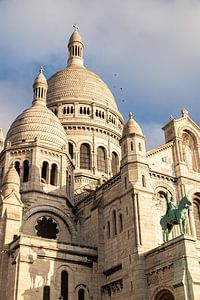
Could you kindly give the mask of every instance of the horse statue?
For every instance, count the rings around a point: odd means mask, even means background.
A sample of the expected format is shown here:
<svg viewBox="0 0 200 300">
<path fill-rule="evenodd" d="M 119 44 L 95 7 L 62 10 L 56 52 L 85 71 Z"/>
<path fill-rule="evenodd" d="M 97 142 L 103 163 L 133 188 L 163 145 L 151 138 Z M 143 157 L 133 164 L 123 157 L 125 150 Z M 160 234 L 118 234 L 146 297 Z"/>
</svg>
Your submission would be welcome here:
<svg viewBox="0 0 200 300">
<path fill-rule="evenodd" d="M 160 223 L 164 231 L 164 242 L 167 242 L 169 239 L 169 235 L 174 225 L 179 225 L 181 235 L 186 233 L 186 228 L 189 205 L 190 207 L 192 204 L 190 200 L 189 200 L 187 196 L 184 196 L 179 203 L 177 208 L 173 198 L 171 194 L 168 191 L 165 198 L 166 198 L 167 203 L 167 210 L 165 215 L 161 218 Z"/>
</svg>

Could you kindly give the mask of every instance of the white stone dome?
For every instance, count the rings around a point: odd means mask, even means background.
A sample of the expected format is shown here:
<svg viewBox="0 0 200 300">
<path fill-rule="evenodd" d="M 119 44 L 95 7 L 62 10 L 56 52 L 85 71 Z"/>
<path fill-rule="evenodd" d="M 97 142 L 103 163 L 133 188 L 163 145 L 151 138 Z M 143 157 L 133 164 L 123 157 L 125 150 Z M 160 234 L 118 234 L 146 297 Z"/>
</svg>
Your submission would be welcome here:
<svg viewBox="0 0 200 300">
<path fill-rule="evenodd" d="M 46 106 L 46 96 L 47 84 L 46 79 L 43 74 L 42 69 L 40 69 L 40 74 L 37 76 L 33 86 L 34 92 L 34 97 L 32 106 L 21 113 L 16 119 L 11 126 L 7 134 L 6 143 L 9 141 L 12 145 L 18 144 L 24 142 L 26 143 L 37 140 L 46 145 L 47 144 L 52 147 L 60 149 L 64 146 L 67 146 L 67 137 L 63 127 L 60 121 Z"/>
<path fill-rule="evenodd" d="M 61 100 L 76 99 L 78 102 L 78 99 L 84 100 L 89 103 L 93 103 L 103 105 L 116 111 L 118 110 L 115 100 L 111 92 L 106 84 L 102 81 L 100 77 L 91 71 L 83 67 L 76 65 L 71 65 L 53 75 L 48 81 L 47 105 L 55 104 Z"/>
<path fill-rule="evenodd" d="M 33 141 L 37 138 L 39 140 L 52 145 L 54 147 L 62 148 L 62 146 L 67 144 L 67 139 L 66 134 L 58 118 L 47 108 L 43 106 L 37 105 L 33 105 L 32 107 L 26 110 L 19 115 L 13 123 L 10 128 L 7 134 L 6 141 L 10 141 L 11 145 L 16 144 L 23 142 Z"/>
<path fill-rule="evenodd" d="M 131 112 L 129 115 L 129 119 L 125 126 L 124 127 L 122 135 L 122 137 L 126 136 L 130 134 L 137 134 L 143 136 L 143 134 L 142 130 L 140 126 L 133 118 L 133 116 Z"/>
</svg>

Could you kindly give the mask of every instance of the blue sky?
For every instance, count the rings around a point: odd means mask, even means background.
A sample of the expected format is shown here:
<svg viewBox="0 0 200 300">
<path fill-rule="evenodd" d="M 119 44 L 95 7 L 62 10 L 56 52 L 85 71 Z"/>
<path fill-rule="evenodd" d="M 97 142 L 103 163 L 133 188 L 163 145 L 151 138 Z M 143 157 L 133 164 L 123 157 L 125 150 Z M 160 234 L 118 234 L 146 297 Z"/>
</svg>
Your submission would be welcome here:
<svg viewBox="0 0 200 300">
<path fill-rule="evenodd" d="M 103 1 L 90 0 L 79 0 L 75 1 L 61 0 L 0 0 L 0 124 L 5 134 L 11 123 L 21 111 L 31 105 L 32 97 L 32 84 L 40 66 L 43 65 L 47 77 L 66 66 L 67 54 L 67 43 L 72 31 L 74 22 L 78 24 L 85 46 L 85 66 L 95 72 L 107 83 L 114 95 L 119 108 L 126 120 L 131 110 L 136 120 L 140 124 L 147 139 L 148 148 L 158 146 L 164 142 L 161 127 L 168 121 L 170 116 L 179 117 L 181 108 L 187 108 L 192 119 L 199 125 L 200 73 L 200 0 L 128 0 L 124 1 L 112 0 Z"/>
</svg>

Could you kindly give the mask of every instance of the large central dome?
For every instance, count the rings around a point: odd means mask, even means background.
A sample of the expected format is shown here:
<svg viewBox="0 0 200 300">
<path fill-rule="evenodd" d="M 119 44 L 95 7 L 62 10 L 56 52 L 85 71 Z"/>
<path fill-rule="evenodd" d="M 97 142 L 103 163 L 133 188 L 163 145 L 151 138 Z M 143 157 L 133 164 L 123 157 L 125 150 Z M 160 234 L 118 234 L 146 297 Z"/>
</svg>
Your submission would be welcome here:
<svg viewBox="0 0 200 300">
<path fill-rule="evenodd" d="M 55 105 L 55 98 L 59 103 L 59 100 L 70 99 L 76 99 L 78 98 L 90 102 L 94 102 L 105 106 L 115 110 L 118 110 L 115 100 L 111 92 L 108 87 L 101 79 L 101 78 L 94 73 L 81 66 L 76 65 L 72 65 L 58 72 L 54 75 L 48 80 L 48 85 L 47 102 L 49 106 L 53 102 Z"/>
<path fill-rule="evenodd" d="M 83 57 L 84 45 L 81 37 L 76 27 L 69 40 L 68 47 L 69 54 L 66 68 L 55 73 L 48 81 L 47 106 L 60 120 L 66 132 L 68 141 L 69 153 L 74 160 L 75 168 L 75 177 L 74 188 L 77 195 L 85 189 L 90 189 L 95 187 L 101 182 L 103 182 L 118 172 L 121 153 L 121 149 L 119 143 L 122 133 L 124 121 L 119 111 L 113 95 L 107 86 L 98 75 L 85 68 Z"/>
</svg>

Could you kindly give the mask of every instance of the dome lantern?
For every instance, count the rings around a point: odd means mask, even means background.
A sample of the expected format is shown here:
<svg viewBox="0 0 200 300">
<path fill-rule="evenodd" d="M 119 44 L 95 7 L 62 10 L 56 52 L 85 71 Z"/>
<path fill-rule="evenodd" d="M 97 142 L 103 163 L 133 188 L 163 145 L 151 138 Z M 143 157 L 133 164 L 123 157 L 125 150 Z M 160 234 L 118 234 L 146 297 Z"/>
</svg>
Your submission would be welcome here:
<svg viewBox="0 0 200 300">
<path fill-rule="evenodd" d="M 43 73 L 43 69 L 44 68 L 40 67 L 39 75 L 36 77 L 33 86 L 33 105 L 39 104 L 40 105 L 46 106 L 46 96 L 48 85 L 47 86 L 47 81 Z"/>
<path fill-rule="evenodd" d="M 79 32 L 78 31 L 78 27 L 77 25 L 73 25 L 74 29 L 75 29 L 71 36 L 69 40 L 68 47 L 69 53 L 69 57 L 67 62 L 68 64 L 68 66 L 75 65 L 82 66 L 83 68 L 83 51 L 84 45 L 81 37 Z"/>
</svg>

